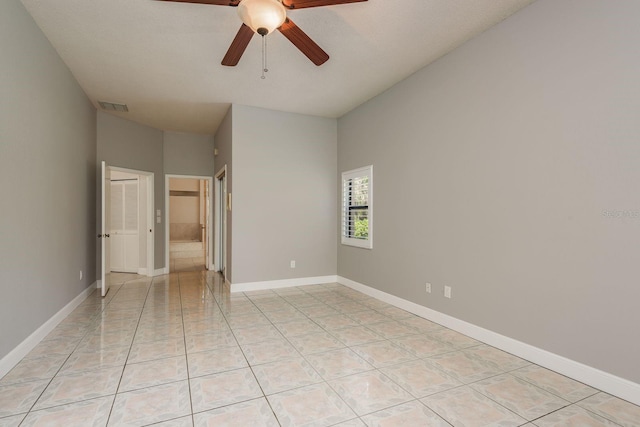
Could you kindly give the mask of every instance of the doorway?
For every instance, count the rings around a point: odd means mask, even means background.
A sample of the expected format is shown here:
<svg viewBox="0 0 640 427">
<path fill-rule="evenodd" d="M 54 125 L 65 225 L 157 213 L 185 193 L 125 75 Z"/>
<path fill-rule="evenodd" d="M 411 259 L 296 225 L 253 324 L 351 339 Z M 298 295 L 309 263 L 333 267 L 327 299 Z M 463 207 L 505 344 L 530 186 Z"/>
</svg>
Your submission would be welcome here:
<svg viewBox="0 0 640 427">
<path fill-rule="evenodd" d="M 127 169 L 109 165 L 102 161 L 101 206 L 99 213 L 101 226 L 98 236 L 101 241 L 101 270 L 100 285 L 103 297 L 108 292 L 110 272 L 130 272 L 152 277 L 155 271 L 154 264 L 154 236 L 153 232 L 154 222 L 153 214 L 154 198 L 154 174 L 149 172 Z"/>
<path fill-rule="evenodd" d="M 200 271 L 209 270 L 211 266 L 211 199 L 212 177 L 167 175 L 166 183 L 167 195 L 166 219 L 167 237 L 167 264 L 169 272 Z"/>
<path fill-rule="evenodd" d="M 138 273 L 140 266 L 140 214 L 140 180 L 138 175 L 114 170 L 110 175 L 110 199 L 111 203 L 110 210 L 110 266 L 112 272 L 131 273 Z"/>
<path fill-rule="evenodd" d="M 227 185 L 227 169 L 226 165 L 216 174 L 215 201 L 215 222 L 215 236 L 214 240 L 215 256 L 215 270 L 221 273 L 226 281 L 227 265 L 227 209 L 231 207 L 228 206 Z"/>
</svg>

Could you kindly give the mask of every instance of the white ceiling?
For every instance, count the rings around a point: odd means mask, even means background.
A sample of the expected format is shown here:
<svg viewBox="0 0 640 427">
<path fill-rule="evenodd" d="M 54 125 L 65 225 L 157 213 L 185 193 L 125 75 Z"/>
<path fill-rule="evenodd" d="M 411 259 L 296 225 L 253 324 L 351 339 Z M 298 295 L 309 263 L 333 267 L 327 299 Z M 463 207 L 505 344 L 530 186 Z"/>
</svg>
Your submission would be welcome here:
<svg viewBox="0 0 640 427">
<path fill-rule="evenodd" d="M 116 115 L 163 130 L 213 134 L 232 103 L 327 117 L 338 117 L 390 87 L 533 1 L 524 0 L 370 0 L 366 2 L 289 11 L 288 16 L 331 56 L 329 61 L 320 67 L 315 66 L 278 32 L 268 35 L 268 71 L 266 80 L 261 79 L 261 44 L 259 36 L 255 35 L 237 67 L 224 67 L 220 63 L 241 24 L 235 7 L 142 0 L 21 0 L 24 5 L 65 62 L 95 106 L 99 100 L 127 104 L 130 111 Z"/>
</svg>

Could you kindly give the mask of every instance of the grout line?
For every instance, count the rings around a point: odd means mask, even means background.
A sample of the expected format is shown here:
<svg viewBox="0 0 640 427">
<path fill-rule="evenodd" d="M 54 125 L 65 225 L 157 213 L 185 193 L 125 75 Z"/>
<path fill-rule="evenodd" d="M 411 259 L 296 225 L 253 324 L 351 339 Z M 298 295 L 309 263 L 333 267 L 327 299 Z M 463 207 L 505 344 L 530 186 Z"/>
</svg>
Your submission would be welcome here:
<svg viewBox="0 0 640 427">
<path fill-rule="evenodd" d="M 144 302 L 140 310 L 140 314 L 138 318 L 131 342 L 127 353 L 118 384 L 115 391 L 113 401 L 107 419 L 107 426 L 114 410 L 116 400 L 125 370 L 127 366 L 127 362 L 131 353 L 132 348 L 135 340 L 135 336 L 137 332 L 150 290 L 154 279 L 152 278 L 150 283 L 147 286 L 147 291 Z M 127 282 L 125 281 L 119 288 L 115 295 L 110 299 L 105 308 L 106 309 L 116 296 L 120 292 Z M 104 325 L 107 327 L 109 325 Z"/>
<path fill-rule="evenodd" d="M 180 314 L 182 329 L 182 335 L 184 347 L 184 355 L 186 367 L 187 381 L 189 395 L 190 413 L 192 426 L 195 424 L 194 417 L 193 402 L 193 398 L 191 390 L 191 378 L 189 368 L 189 360 L 187 352 L 186 332 L 184 322 L 184 310 L 182 294 L 182 286 L 180 278 L 180 273 L 176 274 L 178 285 L 178 294 L 180 301 Z M 169 282 L 168 286 L 170 287 L 171 283 Z"/>
<path fill-rule="evenodd" d="M 20 423 L 21 424 L 31 412 L 35 412 L 34 409 L 35 406 L 44 393 L 54 380 L 60 373 L 65 364 L 68 362 L 71 356 L 80 347 L 80 343 L 88 336 L 91 330 L 95 329 L 95 324 L 98 318 L 98 314 L 96 314 L 91 316 L 92 318 L 91 322 L 87 323 L 90 325 L 78 341 L 74 348 L 68 355 L 64 361 L 60 366 L 56 372 L 39 395 L 26 413 L 23 419 Z M 110 302 L 120 290 L 121 286 L 119 286 L 116 292 L 102 308 L 98 313 L 103 313 L 106 308 Z M 99 289 L 97 289 L 91 294 L 99 292 Z M 75 311 L 74 309 L 65 319 Z M 63 406 L 64 405 L 56 405 L 52 407 Z M 25 357 L 21 361 L 26 359 L 26 355 Z M 82 303 L 77 308 L 82 306 Z M 45 341 L 46 337 L 42 340 Z"/>
<path fill-rule="evenodd" d="M 219 301 L 215 297 L 213 294 L 214 300 L 222 313 L 224 319 L 229 329 L 235 340 L 237 345 L 244 357 L 248 367 L 252 374 L 254 379 L 258 385 L 262 394 L 262 398 L 266 401 L 276 421 L 280 426 L 282 425 L 275 412 L 268 398 L 253 369 L 253 368 L 246 355 L 245 352 L 240 344 L 236 335 L 234 332 L 232 327 L 228 320 L 226 315 L 220 306 Z M 256 305 L 251 301 L 254 306 Z M 259 309 L 260 311 L 259 307 L 255 306 Z"/>
<path fill-rule="evenodd" d="M 253 377 L 262 393 L 261 397 L 246 400 L 218 407 L 224 407 L 259 399 L 265 399 L 270 408 L 273 415 L 279 424 L 281 424 L 267 396 L 254 371 L 254 366 L 266 365 L 275 362 L 269 362 L 251 365 L 236 335 L 237 331 L 251 326 L 231 327 L 231 317 L 239 311 L 233 309 L 233 303 L 250 303 L 249 307 L 254 307 L 260 315 L 267 319 L 263 326 L 269 326 L 277 330 L 280 338 L 294 349 L 297 356 L 291 355 L 305 361 L 322 380 L 309 384 L 295 387 L 270 394 L 275 395 L 280 393 L 299 389 L 313 385 L 323 384 L 329 387 L 342 402 L 356 414 L 356 419 L 362 419 L 332 386 L 330 382 L 356 375 L 374 371 L 388 379 L 410 395 L 412 399 L 406 402 L 390 406 L 384 409 L 396 407 L 407 403 L 416 401 L 428 408 L 439 416 L 444 419 L 441 415 L 419 400 L 432 395 L 466 387 L 480 394 L 523 419 L 525 418 L 480 391 L 474 389 L 472 385 L 482 381 L 502 375 L 508 375 L 519 379 L 535 387 L 566 401 L 566 399 L 533 383 L 525 378 L 516 377 L 513 373 L 518 370 L 533 366 L 539 366 L 526 361 L 530 364 L 512 369 L 504 370 L 498 366 L 501 372 L 448 389 L 430 394 L 424 397 L 416 398 L 404 387 L 397 383 L 381 370 L 407 363 L 411 363 L 419 361 L 432 361 L 434 357 L 446 354 L 458 353 L 467 353 L 471 350 L 483 345 L 488 346 L 480 342 L 468 347 L 457 347 L 445 352 L 421 357 L 399 345 L 394 341 L 406 336 L 419 335 L 427 335 L 440 342 L 447 343 L 446 339 L 432 336 L 432 333 L 449 329 L 423 330 L 406 324 L 402 321 L 420 317 L 414 316 L 398 319 L 384 312 L 387 306 L 394 307 L 388 304 L 384 306 L 378 305 L 367 305 L 368 301 L 376 300 L 370 297 L 361 298 L 357 295 L 365 295 L 356 291 L 350 292 L 342 292 L 342 287 L 328 287 L 324 285 L 312 285 L 304 288 L 300 288 L 300 292 L 280 294 L 274 291 L 257 293 L 245 292 L 240 299 L 236 297 L 231 298 L 225 290 L 225 285 L 218 283 L 219 277 L 218 272 L 210 276 L 208 272 L 204 271 L 199 274 L 195 272 L 183 273 L 188 274 L 194 273 L 193 283 L 189 279 L 183 286 L 182 279 L 182 274 L 174 274 L 177 281 L 177 293 L 180 303 L 180 319 L 182 330 L 182 339 L 184 347 L 184 354 L 187 372 L 187 378 L 191 410 L 191 423 L 195 424 L 193 405 L 193 398 L 191 390 L 187 343 L 185 307 L 185 296 L 193 297 L 192 291 L 201 288 L 206 291 L 204 299 L 206 306 L 208 301 L 213 303 L 213 305 L 222 316 L 218 318 L 209 319 L 206 312 L 202 321 L 207 323 L 224 321 L 228 330 L 234 338 L 236 345 L 242 353 L 248 368 L 251 370 Z M 348 350 L 356 355 L 360 359 L 370 364 L 361 355 L 354 351 L 354 348 L 382 342 L 399 348 L 411 355 L 414 359 L 407 361 L 394 363 L 380 367 L 372 366 L 372 369 L 349 374 L 329 379 L 320 374 L 307 357 L 338 350 Z M 308 321 L 321 328 L 322 332 L 330 335 L 345 347 L 338 349 L 331 349 L 305 354 L 294 345 L 292 339 L 315 333 L 315 331 L 288 336 L 276 325 L 296 322 L 301 320 Z M 334 330 L 341 330 L 356 327 L 362 327 L 370 331 L 369 325 L 382 323 L 392 321 L 415 330 L 415 333 L 406 335 L 382 337 L 379 341 L 366 342 L 354 345 L 348 345 L 330 332 Z M 130 280 L 122 283 L 111 295 L 108 301 L 104 302 L 101 308 L 89 316 L 90 321 L 86 323 L 84 331 L 71 351 L 66 357 L 60 366 L 31 406 L 27 412 L 6 416 L 10 417 L 23 415 L 21 423 L 33 412 L 34 407 L 55 378 L 65 375 L 61 370 L 69 361 L 72 355 L 81 348 L 81 343 L 102 324 L 102 319 L 106 310 L 110 308 L 114 299 L 120 295 L 125 295 L 125 286 Z M 107 418 L 107 424 L 113 414 L 117 395 L 126 392 L 120 392 L 125 370 L 133 348 L 138 333 L 141 329 L 142 321 L 147 309 L 151 310 L 151 315 L 157 307 L 147 305 L 151 302 L 149 297 L 157 279 L 153 279 L 147 285 L 143 303 L 140 308 L 133 334 L 118 383 Z M 302 311 L 306 308 L 310 308 L 320 304 L 335 309 L 336 303 L 341 309 L 336 310 L 338 315 L 343 315 L 356 321 L 358 325 L 350 326 L 344 326 L 336 328 L 325 327 L 316 322 L 308 313 L 314 313 L 313 309 Z M 296 313 L 301 313 L 303 317 L 289 322 L 274 322 L 267 313 L 278 313 L 278 304 L 283 304 L 282 307 L 292 308 Z M 612 422 L 617 423 L 608 417 L 592 411 L 579 405 L 579 403 L 602 391 L 594 389 L 594 393 L 574 402 L 568 401 L 566 405 L 562 407 L 527 422 L 535 421 L 568 407 L 574 406 Z M 390 320 L 376 320 L 371 323 L 358 321 L 357 313 L 361 313 L 370 310 L 384 316 Z M 113 395 L 108 395 L 54 405 L 45 409 L 55 408 L 86 401 L 107 398 Z M 167 283 L 160 283 L 162 286 L 166 286 L 167 290 L 171 288 L 171 279 L 173 274 L 163 276 Z M 434 363 L 429 363 L 437 370 L 458 381 L 438 365 Z M 325 292 L 329 292 L 334 297 L 328 302 L 323 301 L 321 295 Z M 263 299 L 273 299 L 277 304 L 262 303 L 260 296 L 268 295 Z M 200 306 L 190 301 L 190 305 L 186 310 L 190 311 L 192 307 L 195 313 Z M 168 356 L 135 363 L 144 363 L 153 360 L 160 360 L 177 356 Z M 59 336 L 58 339 L 77 339 L 77 337 L 71 337 Z M 247 367 L 229 369 L 215 374 L 245 368 Z M 136 310 L 136 308 L 123 308 L 123 310 L 130 311 Z M 165 309 L 169 307 L 170 300 L 165 302 Z M 103 328 L 108 332 L 108 324 L 104 323 Z M 164 384 L 179 382 L 184 380 L 175 380 Z M 397 315 L 402 314 L 389 309 L 389 311 Z M 321 318 L 335 315 L 330 314 L 325 316 L 314 316 Z M 283 361 L 288 358 L 279 358 L 276 362 Z M 24 381 L 24 383 L 38 381 L 47 381 L 43 380 Z M 109 312 L 119 312 L 115 308 Z M 155 319 L 151 324 L 156 325 Z M 253 311 L 246 314 L 251 315 Z M 570 380 L 576 381 L 568 376 Z M 196 337 L 202 334 L 195 334 Z M 161 340 L 157 339 L 148 342 Z M 206 410 L 197 413 L 210 411 Z M 167 325 L 172 324 L 168 321 Z M 139 288 L 130 288 L 134 290 Z M 240 314 L 242 318 L 242 309 Z M 244 344 L 253 344 L 253 342 Z"/>
</svg>

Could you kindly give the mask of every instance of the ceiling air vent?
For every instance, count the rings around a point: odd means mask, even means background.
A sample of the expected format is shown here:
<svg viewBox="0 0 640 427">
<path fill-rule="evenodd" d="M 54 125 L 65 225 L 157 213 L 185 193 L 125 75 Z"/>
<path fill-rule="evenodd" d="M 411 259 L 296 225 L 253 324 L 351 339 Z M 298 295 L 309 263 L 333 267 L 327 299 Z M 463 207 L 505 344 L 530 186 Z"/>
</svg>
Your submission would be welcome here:
<svg viewBox="0 0 640 427">
<path fill-rule="evenodd" d="M 127 105 L 101 101 L 98 101 L 98 103 L 102 109 L 106 111 L 127 112 L 129 111 Z"/>
</svg>

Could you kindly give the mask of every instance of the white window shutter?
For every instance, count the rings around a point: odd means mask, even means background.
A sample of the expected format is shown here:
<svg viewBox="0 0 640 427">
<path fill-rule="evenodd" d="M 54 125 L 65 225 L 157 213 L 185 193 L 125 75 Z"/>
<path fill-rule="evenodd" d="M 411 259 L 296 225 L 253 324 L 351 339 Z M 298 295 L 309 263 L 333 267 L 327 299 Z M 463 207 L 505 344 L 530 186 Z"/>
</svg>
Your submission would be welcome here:
<svg viewBox="0 0 640 427">
<path fill-rule="evenodd" d="M 373 199 L 373 165 L 342 173 L 342 194 L 341 207 L 342 211 L 341 234 L 341 240 L 342 244 L 370 249 L 372 248 L 373 226 L 373 217 L 372 213 Z"/>
</svg>

